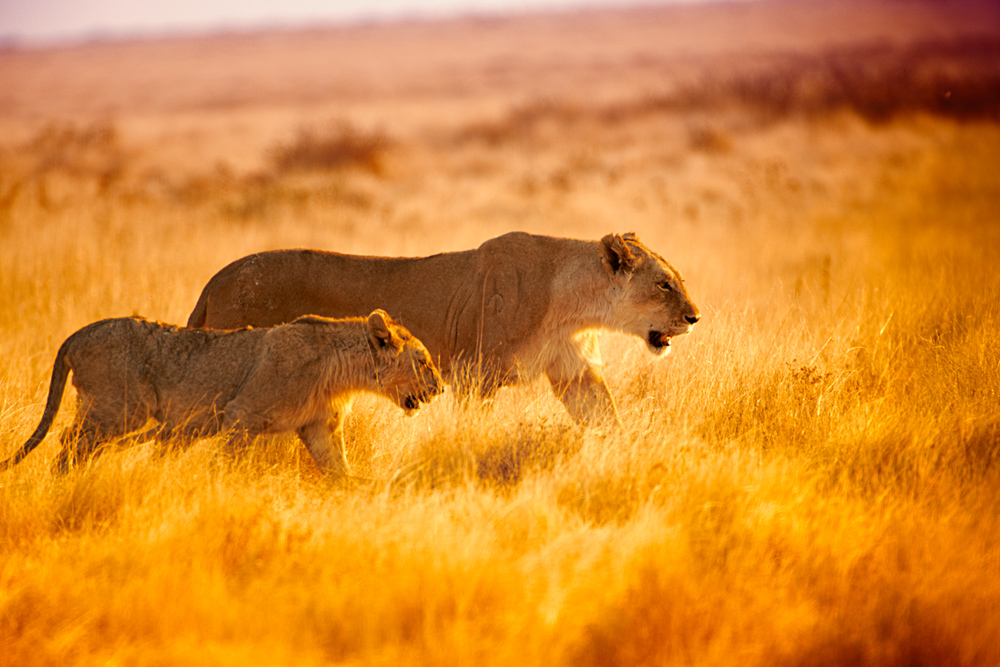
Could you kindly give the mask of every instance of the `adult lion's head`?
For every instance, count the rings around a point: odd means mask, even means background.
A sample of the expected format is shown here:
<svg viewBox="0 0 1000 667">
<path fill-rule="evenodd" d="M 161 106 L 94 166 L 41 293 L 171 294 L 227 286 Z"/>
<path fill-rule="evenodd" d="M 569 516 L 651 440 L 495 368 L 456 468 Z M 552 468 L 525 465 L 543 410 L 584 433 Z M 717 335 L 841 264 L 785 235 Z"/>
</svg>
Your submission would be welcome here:
<svg viewBox="0 0 1000 667">
<path fill-rule="evenodd" d="M 658 355 L 668 351 L 672 337 L 687 333 L 700 318 L 699 310 L 689 296 L 679 271 L 637 239 L 634 233 L 621 234 L 610 234 L 601 239 L 600 246 L 602 264 L 617 288 L 615 310 L 618 328 L 642 338 L 651 352 Z"/>
<path fill-rule="evenodd" d="M 444 391 L 445 385 L 425 346 L 405 328 L 389 317 L 385 311 L 378 309 L 370 314 L 367 321 L 369 339 L 373 353 L 378 382 L 388 396 L 409 414 L 418 408 L 422 402 L 427 402 Z"/>
</svg>

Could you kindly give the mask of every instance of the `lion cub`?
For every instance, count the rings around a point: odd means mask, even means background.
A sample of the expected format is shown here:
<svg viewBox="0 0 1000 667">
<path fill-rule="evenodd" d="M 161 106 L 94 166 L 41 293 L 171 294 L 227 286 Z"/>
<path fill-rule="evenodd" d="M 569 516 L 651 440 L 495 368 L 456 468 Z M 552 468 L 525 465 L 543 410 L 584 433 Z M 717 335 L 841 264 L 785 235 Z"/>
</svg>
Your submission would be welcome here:
<svg viewBox="0 0 1000 667">
<path fill-rule="evenodd" d="M 82 328 L 67 339 L 57 352 L 46 406 L 39 426 L 18 453 L 0 465 L 0 471 L 18 463 L 43 440 L 57 413 L 70 370 L 79 395 L 75 422 L 62 436 L 63 448 L 54 466 L 62 472 L 78 459 L 98 454 L 101 444 L 141 429 L 151 418 L 159 422 L 158 437 L 198 438 L 229 430 L 236 439 L 267 433 L 296 432 L 320 468 L 339 477 L 350 473 L 344 450 L 342 422 L 354 393 L 367 390 L 388 397 L 409 413 L 444 391 L 444 384 L 424 345 L 380 309 L 365 318 L 332 319 L 308 315 L 269 329 L 208 330 L 181 328 L 134 317 L 102 320 Z"/>
</svg>

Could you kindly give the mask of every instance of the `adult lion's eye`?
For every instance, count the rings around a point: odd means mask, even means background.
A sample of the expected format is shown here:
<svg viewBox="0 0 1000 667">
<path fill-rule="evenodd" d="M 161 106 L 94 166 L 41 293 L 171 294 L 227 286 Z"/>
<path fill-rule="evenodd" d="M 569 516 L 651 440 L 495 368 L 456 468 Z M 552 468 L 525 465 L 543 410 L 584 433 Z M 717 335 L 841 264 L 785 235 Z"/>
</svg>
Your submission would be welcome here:
<svg viewBox="0 0 1000 667">
<path fill-rule="evenodd" d="M 665 280 L 657 284 L 659 289 L 663 291 L 668 291 L 672 290 L 672 286 L 669 280 Z"/>
</svg>

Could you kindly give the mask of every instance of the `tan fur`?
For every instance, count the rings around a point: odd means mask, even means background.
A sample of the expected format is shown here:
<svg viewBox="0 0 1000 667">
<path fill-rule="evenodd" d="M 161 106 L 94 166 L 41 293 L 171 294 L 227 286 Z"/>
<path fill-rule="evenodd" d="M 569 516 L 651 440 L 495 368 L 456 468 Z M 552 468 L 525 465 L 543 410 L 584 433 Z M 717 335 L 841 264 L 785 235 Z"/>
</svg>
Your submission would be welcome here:
<svg viewBox="0 0 1000 667">
<path fill-rule="evenodd" d="M 246 438 L 265 433 L 297 432 L 321 469 L 339 475 L 350 473 L 343 448 L 342 423 L 352 395 L 365 390 L 386 396 L 410 412 L 443 391 L 443 382 L 424 345 L 379 309 L 364 318 L 336 320 L 309 315 L 270 329 L 211 330 L 180 328 L 135 317 L 104 320 L 88 325 L 67 338 L 57 354 L 46 408 L 38 428 L 17 454 L 0 466 L 1 470 L 17 463 L 42 441 L 56 416 L 68 374 L 72 371 L 79 404 L 74 424 L 63 435 L 63 448 L 55 466 L 62 471 L 77 459 L 98 453 L 101 444 L 141 429 L 151 418 L 159 422 L 158 437 L 194 438 L 228 431 L 235 437 Z"/>
<path fill-rule="evenodd" d="M 501 386 L 545 374 L 569 411 L 577 420 L 618 420 L 615 405 L 603 379 L 596 330 L 604 328 L 636 334 L 657 354 L 664 352 L 671 337 L 688 332 L 699 316 L 676 269 L 630 234 L 610 234 L 597 242 L 534 235 L 517 232 L 486 241 L 478 249 L 419 258 L 362 257 L 312 250 L 282 250 L 249 255 L 223 268 L 207 284 L 187 324 L 193 327 L 226 328 L 249 325 L 266 326 L 288 321 L 308 311 L 336 317 L 355 315 L 379 306 L 393 312 L 426 346 L 446 377 L 488 396 Z"/>
</svg>

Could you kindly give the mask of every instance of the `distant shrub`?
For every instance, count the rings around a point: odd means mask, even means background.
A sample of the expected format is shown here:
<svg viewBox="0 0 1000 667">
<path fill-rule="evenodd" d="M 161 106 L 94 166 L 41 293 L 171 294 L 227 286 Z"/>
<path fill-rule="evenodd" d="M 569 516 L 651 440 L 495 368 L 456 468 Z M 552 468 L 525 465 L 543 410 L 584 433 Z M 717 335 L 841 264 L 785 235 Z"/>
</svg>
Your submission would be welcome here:
<svg viewBox="0 0 1000 667">
<path fill-rule="evenodd" d="M 797 114 L 810 116 L 849 109 L 872 122 L 883 122 L 904 113 L 928 113 L 962 120 L 1000 117 L 1000 39 L 983 39 L 923 42 L 904 48 L 883 44 L 827 52 L 818 56 L 788 56 L 773 64 L 750 71 L 743 71 L 724 79 L 708 77 L 696 84 L 686 86 L 667 96 L 647 102 L 647 106 L 681 110 L 736 107 L 773 118 Z"/>
<path fill-rule="evenodd" d="M 110 123 L 101 123 L 80 127 L 73 124 L 49 123 L 25 144 L 14 150 L 21 157 L 27 172 L 24 176 L 29 180 L 38 180 L 53 172 L 60 172 L 76 178 L 91 178 L 97 181 L 102 191 L 119 179 L 125 168 L 126 157 L 117 128 Z"/>
<path fill-rule="evenodd" d="M 459 131 L 454 138 L 457 142 L 478 142 L 493 146 L 514 141 L 522 141 L 537 137 L 541 130 L 547 126 L 563 126 L 574 123 L 588 115 L 583 110 L 566 103 L 545 99 L 515 107 L 505 116 L 498 120 L 472 124 Z"/>
<path fill-rule="evenodd" d="M 123 147 L 116 127 L 108 122 L 82 126 L 70 123 L 48 123 L 24 143 L 0 146 L 0 218 L 8 218 L 20 200 L 34 202 L 47 210 L 72 204 L 82 196 L 103 196 L 120 191 L 120 185 L 128 170 L 130 155 Z"/>
<path fill-rule="evenodd" d="M 688 142 L 690 147 L 694 150 L 709 153 L 725 153 L 731 151 L 733 146 L 732 137 L 725 131 L 719 128 L 713 126 L 701 124 L 697 124 L 688 128 Z"/>
<path fill-rule="evenodd" d="M 516 107 L 498 121 L 470 125 L 452 136 L 458 142 L 478 142 L 493 145 L 538 138 L 546 127 L 568 128 L 585 122 L 618 125 L 647 114 L 682 112 L 716 112 L 730 110 L 752 113 L 768 122 L 794 115 L 814 117 L 847 109 L 872 122 L 885 122 L 906 113 L 925 113 L 962 120 L 1000 119 L 1000 38 L 981 38 L 920 42 L 904 48 L 885 43 L 831 50 L 818 55 L 776 54 L 758 62 L 740 66 L 734 74 L 718 74 L 709 66 L 698 80 L 663 94 L 601 108 L 578 107 L 570 103 L 545 100 Z M 717 128 L 702 125 L 690 127 L 688 139 L 691 149 L 708 152 L 725 152 L 731 148 L 731 138 Z"/>
<path fill-rule="evenodd" d="M 387 137 L 381 132 L 366 132 L 358 130 L 348 122 L 337 122 L 325 131 L 318 131 L 312 128 L 302 128 L 290 143 L 277 145 L 269 151 L 269 157 L 274 173 L 278 175 L 296 172 L 347 169 L 359 169 L 381 174 L 384 166 L 384 156 L 389 144 Z"/>
</svg>

